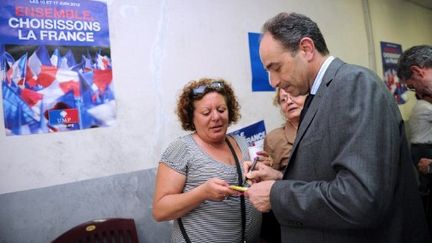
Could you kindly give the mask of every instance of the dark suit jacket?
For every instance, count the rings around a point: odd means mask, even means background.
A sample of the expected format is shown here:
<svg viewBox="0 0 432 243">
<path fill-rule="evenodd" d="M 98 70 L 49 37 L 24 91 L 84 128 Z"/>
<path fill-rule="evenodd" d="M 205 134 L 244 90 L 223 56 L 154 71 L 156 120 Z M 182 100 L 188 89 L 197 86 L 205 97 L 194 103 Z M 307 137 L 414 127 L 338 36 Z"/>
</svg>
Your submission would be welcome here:
<svg viewBox="0 0 432 243">
<path fill-rule="evenodd" d="M 293 148 L 293 153 L 282 180 L 276 181 L 271 190 L 270 196 L 272 209 L 281 225 L 282 242 L 309 243 L 339 243 L 374 242 L 378 243 L 417 242 L 425 243 L 429 241 L 423 209 L 417 189 L 402 118 L 394 99 L 378 76 L 365 68 L 344 63 L 339 59 L 334 59 L 325 74 L 322 83 L 301 124 Z"/>
</svg>

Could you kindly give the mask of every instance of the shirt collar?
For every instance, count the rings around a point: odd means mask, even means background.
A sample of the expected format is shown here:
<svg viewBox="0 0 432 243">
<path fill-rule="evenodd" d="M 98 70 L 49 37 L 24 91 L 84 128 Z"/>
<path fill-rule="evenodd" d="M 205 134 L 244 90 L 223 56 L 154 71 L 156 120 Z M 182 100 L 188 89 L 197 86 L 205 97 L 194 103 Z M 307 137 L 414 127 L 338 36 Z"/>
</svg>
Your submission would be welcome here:
<svg viewBox="0 0 432 243">
<path fill-rule="evenodd" d="M 324 62 L 321 66 L 317 75 L 315 79 L 311 88 L 310 94 L 316 95 L 318 89 L 319 88 L 322 81 L 322 79 L 330 63 L 336 58 L 332 56 L 329 56 Z"/>
</svg>

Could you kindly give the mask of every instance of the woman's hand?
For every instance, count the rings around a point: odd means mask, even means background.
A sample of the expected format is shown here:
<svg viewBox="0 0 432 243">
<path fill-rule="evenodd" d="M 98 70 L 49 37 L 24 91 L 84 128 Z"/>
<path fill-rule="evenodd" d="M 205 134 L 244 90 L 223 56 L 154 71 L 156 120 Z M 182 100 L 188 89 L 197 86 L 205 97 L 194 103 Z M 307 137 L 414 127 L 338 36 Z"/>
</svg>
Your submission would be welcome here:
<svg viewBox="0 0 432 243">
<path fill-rule="evenodd" d="M 266 165 L 272 167 L 273 165 L 273 160 L 271 156 L 265 151 L 261 151 L 257 152 L 258 161 L 265 164 Z"/>
<path fill-rule="evenodd" d="M 208 200 L 215 201 L 222 201 L 226 199 L 230 196 L 238 196 L 240 193 L 230 188 L 229 189 L 229 184 L 225 181 L 221 179 L 217 178 L 211 178 L 202 185 L 205 193 Z"/>
</svg>

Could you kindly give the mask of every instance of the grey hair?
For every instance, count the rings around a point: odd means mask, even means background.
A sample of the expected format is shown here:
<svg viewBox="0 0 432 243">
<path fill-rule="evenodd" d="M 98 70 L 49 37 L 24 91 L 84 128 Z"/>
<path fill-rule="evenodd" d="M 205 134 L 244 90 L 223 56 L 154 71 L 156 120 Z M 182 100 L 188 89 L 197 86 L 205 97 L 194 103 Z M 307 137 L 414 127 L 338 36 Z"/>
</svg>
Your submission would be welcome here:
<svg viewBox="0 0 432 243">
<path fill-rule="evenodd" d="M 412 74 L 411 67 L 414 66 L 418 66 L 422 68 L 432 68 L 432 46 L 428 45 L 417 45 L 419 46 L 414 46 L 410 48 L 403 53 L 399 59 L 398 64 L 397 75 L 401 81 L 405 81 L 411 78 Z"/>
<path fill-rule="evenodd" d="M 323 55 L 328 55 L 329 53 L 325 40 L 317 24 L 308 17 L 304 15 L 296 13 L 290 13 L 282 12 L 270 19 L 263 25 L 262 30 L 263 33 L 269 32 L 272 36 L 276 40 L 280 41 L 284 48 L 290 51 L 294 54 L 298 51 L 299 45 L 302 38 L 307 37 L 312 39 L 317 50 Z"/>
</svg>

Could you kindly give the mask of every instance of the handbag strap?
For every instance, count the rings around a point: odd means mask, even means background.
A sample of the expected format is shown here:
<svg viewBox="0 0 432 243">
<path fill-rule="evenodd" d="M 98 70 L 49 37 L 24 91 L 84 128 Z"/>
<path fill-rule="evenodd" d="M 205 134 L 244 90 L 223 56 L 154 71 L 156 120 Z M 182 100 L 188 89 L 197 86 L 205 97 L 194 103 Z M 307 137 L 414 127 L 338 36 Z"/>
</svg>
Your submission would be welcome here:
<svg viewBox="0 0 432 243">
<path fill-rule="evenodd" d="M 243 185 L 243 177 L 241 167 L 237 156 L 228 138 L 225 139 L 233 156 L 235 160 L 237 169 L 238 177 L 238 185 L 241 186 Z M 245 237 L 246 216 L 245 209 L 245 199 L 244 195 L 242 195 L 240 196 L 241 204 L 241 208 L 242 228 L 242 242 L 246 242 Z"/>
<path fill-rule="evenodd" d="M 241 186 L 243 185 L 243 179 L 241 167 L 237 156 L 231 144 L 228 139 L 229 138 L 225 138 L 226 141 L 230 150 L 233 155 L 236 165 L 238 176 L 238 185 Z M 240 196 L 241 205 L 241 209 L 242 229 L 242 243 L 245 242 L 245 228 L 246 222 L 245 203 L 245 199 L 244 194 Z M 181 217 L 177 219 L 181 233 L 182 233 L 184 239 L 185 239 L 186 243 L 191 243 L 191 241 L 187 234 L 187 233 L 182 222 Z"/>
<path fill-rule="evenodd" d="M 178 222 L 179 226 L 180 229 L 184 239 L 185 239 L 186 243 L 191 243 L 191 241 L 187 234 L 182 222 L 181 218 L 182 217 L 178 218 Z"/>
</svg>

